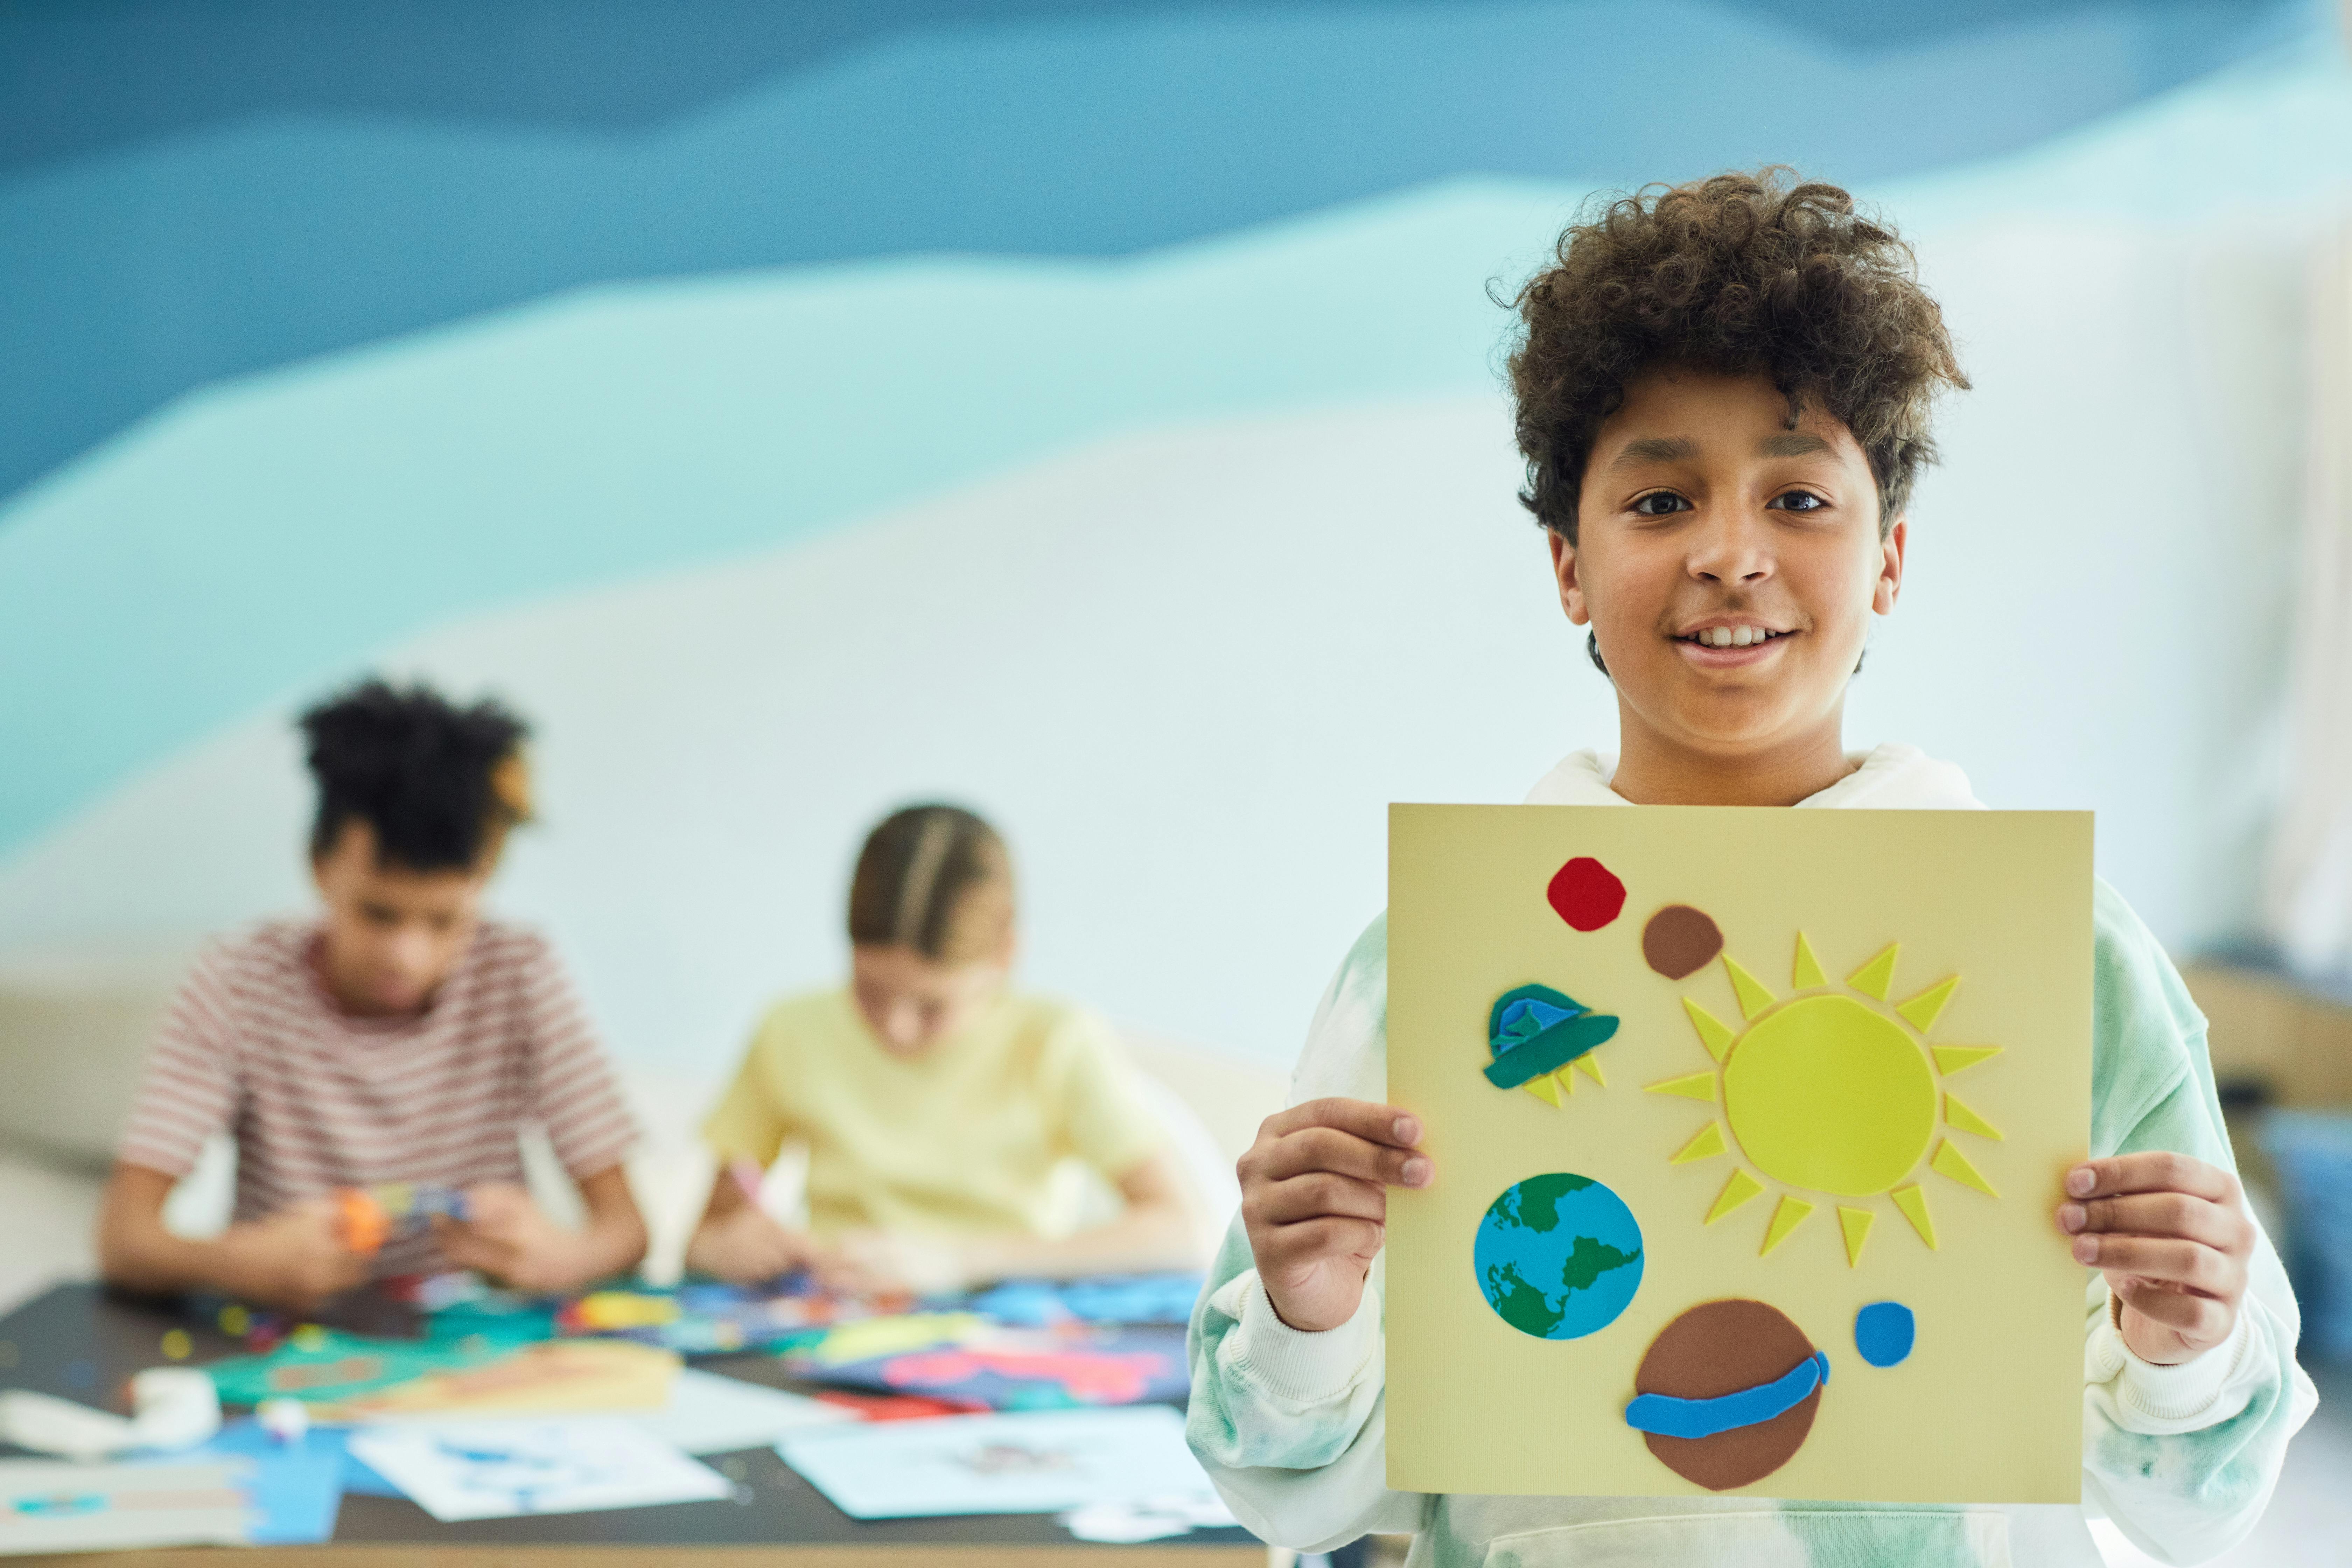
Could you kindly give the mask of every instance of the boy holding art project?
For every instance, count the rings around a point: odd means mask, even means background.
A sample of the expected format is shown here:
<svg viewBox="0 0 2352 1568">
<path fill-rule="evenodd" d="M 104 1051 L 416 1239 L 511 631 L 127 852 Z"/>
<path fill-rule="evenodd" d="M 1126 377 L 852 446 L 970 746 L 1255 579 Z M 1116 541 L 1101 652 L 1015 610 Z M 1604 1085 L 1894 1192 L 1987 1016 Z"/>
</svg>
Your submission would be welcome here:
<svg viewBox="0 0 2352 1568">
<path fill-rule="evenodd" d="M 1619 754 L 1575 752 L 1534 786 L 1530 805 L 1706 808 L 1680 815 L 1400 806 L 1392 816 L 1391 908 L 1349 952 L 1311 1025 L 1293 1096 L 1239 1164 L 1244 1200 L 1193 1320 L 1191 1441 L 1239 1517 L 1271 1542 L 1322 1549 L 1374 1531 L 1416 1532 L 1415 1563 L 2099 1564 L 2085 1503 L 2170 1562 L 2210 1556 L 2251 1529 L 2315 1395 L 2294 1359 L 2299 1319 L 2278 1259 L 2243 1205 L 2195 1010 L 2162 949 L 2113 889 L 2090 880 L 2086 823 L 2057 814 L 1982 816 L 1961 771 L 1900 744 L 1845 752 L 1842 705 L 1876 616 L 1895 607 L 1933 395 L 1967 384 L 1907 247 L 1835 188 L 1768 171 L 1619 199 L 1572 228 L 1517 300 L 1517 431 L 1562 606 L 1619 699 Z M 2016 1366 L 1950 1360 L 1953 1341 L 1994 1346 L 2011 1321 L 2031 1415 L 1957 1420 L 1916 1391 L 2017 1377 Z M 1524 1174 L 1497 1175 L 1497 1147 L 1549 1149 Z M 1870 808 L 1871 821 L 1724 809 Z M 2050 1458 L 2006 1480 L 2004 1446 Z M 1423 1041 L 1460 1039 L 1439 1070 Z M 1645 1140 L 1648 1164 L 1604 1163 Z"/>
<path fill-rule="evenodd" d="M 312 709 L 301 720 L 319 794 L 309 853 L 323 911 L 314 919 L 270 923 L 215 945 L 200 959 L 166 1016 L 133 1100 L 100 1215 L 100 1257 L 108 1279 L 141 1290 L 206 1289 L 303 1311 L 373 1277 L 471 1268 L 520 1289 L 563 1291 L 630 1268 L 643 1256 L 646 1237 L 620 1163 L 636 1135 L 594 1033 L 557 957 L 541 935 L 483 915 L 480 904 L 509 831 L 530 816 L 522 723 L 492 701 L 459 709 L 421 685 L 402 690 L 371 680 Z M 216 1239 L 185 1240 L 163 1226 L 163 1202 L 215 1132 L 234 1138 L 237 1158 L 234 1223 Z M 537 1123 L 579 1188 L 588 1223 L 578 1232 L 557 1226 L 526 1194 L 518 1131 Z M 391 1226 L 386 1205 L 418 1216 Z"/>
<path fill-rule="evenodd" d="M 946 1290 L 997 1279 L 1154 1271 L 1196 1265 L 1192 1221 L 1160 1130 L 1134 1096 L 1115 1036 L 1086 1011 L 1009 990 L 1015 940 L 1013 868 L 1003 839 L 978 816 L 949 805 L 921 805 L 897 812 L 873 830 L 859 855 L 849 899 L 850 984 L 777 1004 L 760 1026 L 735 1080 L 704 1129 L 723 1166 L 687 1257 L 690 1268 L 736 1281 L 761 1281 L 803 1267 L 845 1290 Z M 1075 1157 L 1118 1189 L 1125 1209 L 1108 1224 L 1055 1235 L 1055 1167 Z M 808 1232 L 787 1229 L 754 1202 L 758 1177 L 791 1141 L 806 1143 Z"/>
</svg>

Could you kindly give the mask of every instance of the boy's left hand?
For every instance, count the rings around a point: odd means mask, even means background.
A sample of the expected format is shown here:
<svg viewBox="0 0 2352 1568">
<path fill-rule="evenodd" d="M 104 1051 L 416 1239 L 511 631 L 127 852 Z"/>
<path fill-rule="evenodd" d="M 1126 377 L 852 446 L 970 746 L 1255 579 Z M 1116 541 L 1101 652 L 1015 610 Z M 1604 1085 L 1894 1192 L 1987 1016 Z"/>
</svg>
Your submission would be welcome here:
<svg viewBox="0 0 2352 1568">
<path fill-rule="evenodd" d="M 2186 1363 L 2229 1338 L 2245 1294 L 2255 1230 L 2244 1209 L 2240 1184 L 2233 1173 L 2179 1152 L 2147 1152 L 2088 1161 L 2067 1173 L 2064 1184 L 2071 1198 L 2055 1212 L 2059 1228 L 2072 1236 L 2074 1259 L 2101 1268 L 2121 1309 L 2116 1321 L 2126 1345 L 2143 1361 L 2162 1366 Z"/>
<path fill-rule="evenodd" d="M 534 1292 L 561 1292 L 582 1283 L 577 1259 L 578 1237 L 551 1221 L 521 1187 L 505 1184 L 488 1184 L 467 1189 L 467 1219 L 460 1221 L 436 1215 L 432 1224 L 444 1254 L 454 1266 L 476 1269 L 508 1288 Z"/>
</svg>

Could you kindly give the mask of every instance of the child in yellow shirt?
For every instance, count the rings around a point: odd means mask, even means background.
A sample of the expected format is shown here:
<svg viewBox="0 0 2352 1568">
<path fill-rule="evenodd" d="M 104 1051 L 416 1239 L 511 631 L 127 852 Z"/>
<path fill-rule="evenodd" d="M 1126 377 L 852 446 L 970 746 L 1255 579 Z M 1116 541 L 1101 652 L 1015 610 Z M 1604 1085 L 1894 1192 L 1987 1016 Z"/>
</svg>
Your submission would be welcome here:
<svg viewBox="0 0 2352 1568">
<path fill-rule="evenodd" d="M 1135 1099 L 1114 1035 L 1102 1019 L 1063 1002 L 1014 994 L 1008 986 L 1016 944 L 1012 866 L 1003 839 L 973 813 L 933 804 L 898 811 L 871 832 L 858 858 L 849 899 L 850 984 L 776 1003 L 756 1031 L 737 1076 L 703 1130 L 723 1166 L 686 1258 L 690 1268 L 747 1283 L 806 1267 L 835 1289 L 945 1290 L 1006 1277 L 1066 1277 L 1192 1267 L 1201 1258 L 1189 1211 L 1160 1131 Z M 1081 1160 L 1119 1190 L 1125 1207 L 1109 1222 L 1070 1235 L 1053 1235 L 1052 1174 L 1066 1158 Z M 808 1145 L 807 1233 L 784 1227 L 751 1199 L 749 1169 L 763 1170 L 795 1139 Z"/>
</svg>

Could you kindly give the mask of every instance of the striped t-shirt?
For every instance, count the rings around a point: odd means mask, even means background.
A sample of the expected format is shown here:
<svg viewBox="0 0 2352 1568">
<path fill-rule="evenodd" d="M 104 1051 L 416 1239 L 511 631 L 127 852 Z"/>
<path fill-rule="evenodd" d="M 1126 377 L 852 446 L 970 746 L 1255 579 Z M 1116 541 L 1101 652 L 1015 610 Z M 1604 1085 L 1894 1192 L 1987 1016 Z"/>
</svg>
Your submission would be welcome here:
<svg viewBox="0 0 2352 1568">
<path fill-rule="evenodd" d="M 583 1009 L 551 946 L 535 932 L 487 920 L 421 1015 L 391 1019 L 352 1017 L 338 1008 L 312 963 L 321 928 L 310 922 L 275 922 L 212 947 L 199 960 L 167 1013 L 138 1087 L 118 1150 L 121 1160 L 180 1178 L 192 1169 L 207 1135 L 226 1131 L 237 1145 L 235 1218 L 251 1220 L 340 1187 L 410 1181 L 457 1187 L 523 1181 L 518 1128 L 540 1123 L 563 1166 L 582 1180 L 619 1163 L 636 1132 Z M 446 1267 L 428 1233 L 396 1234 L 375 1261 L 378 1275 L 427 1272 Z"/>
</svg>

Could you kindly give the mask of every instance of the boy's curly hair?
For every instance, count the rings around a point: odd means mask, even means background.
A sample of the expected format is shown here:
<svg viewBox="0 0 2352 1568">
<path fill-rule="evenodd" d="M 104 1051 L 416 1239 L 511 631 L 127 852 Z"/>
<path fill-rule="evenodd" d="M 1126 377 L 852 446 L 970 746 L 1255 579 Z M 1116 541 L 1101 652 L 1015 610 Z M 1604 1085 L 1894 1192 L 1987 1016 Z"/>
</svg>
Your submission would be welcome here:
<svg viewBox="0 0 2352 1568">
<path fill-rule="evenodd" d="M 1541 525 L 1576 542 L 1578 496 L 1595 437 L 1634 377 L 1659 365 L 1767 375 L 1788 396 L 1791 426 L 1808 402 L 1846 424 L 1868 458 L 1880 495 L 1882 532 L 1903 510 L 1918 469 L 1937 456 L 1929 430 L 1930 402 L 1942 387 L 1967 388 L 1937 303 L 1920 287 L 1913 251 L 1894 231 L 1859 214 L 1846 191 L 1773 166 L 1754 174 L 1728 173 L 1681 186 L 1654 185 L 1608 203 L 1560 236 L 1554 263 L 1528 282 L 1513 301 L 1522 320 L 1509 369 L 1528 482 L 1519 497 Z"/>
</svg>

